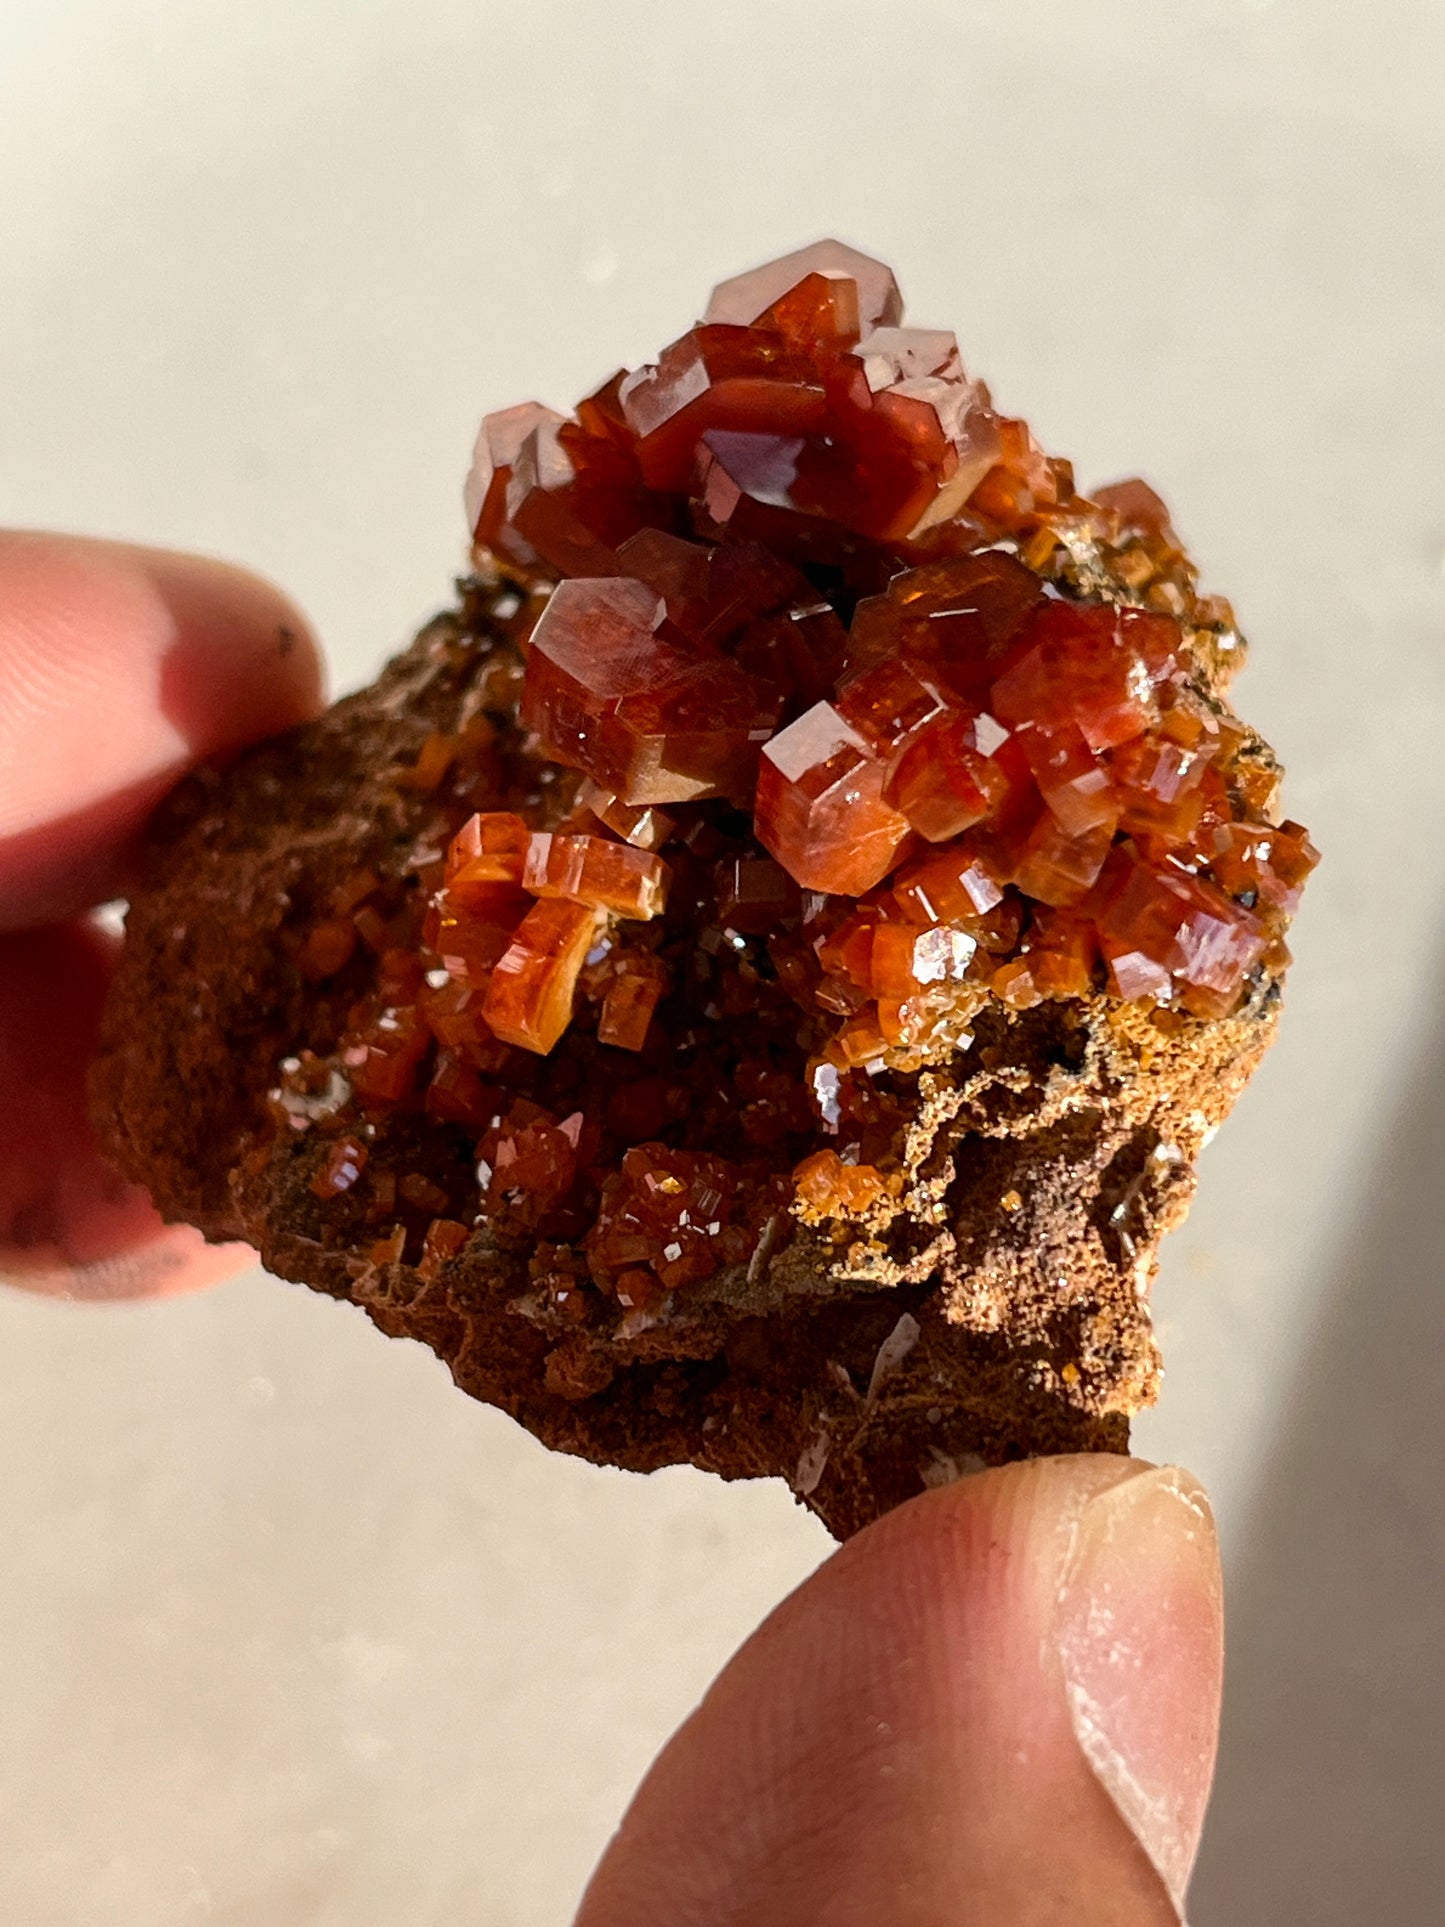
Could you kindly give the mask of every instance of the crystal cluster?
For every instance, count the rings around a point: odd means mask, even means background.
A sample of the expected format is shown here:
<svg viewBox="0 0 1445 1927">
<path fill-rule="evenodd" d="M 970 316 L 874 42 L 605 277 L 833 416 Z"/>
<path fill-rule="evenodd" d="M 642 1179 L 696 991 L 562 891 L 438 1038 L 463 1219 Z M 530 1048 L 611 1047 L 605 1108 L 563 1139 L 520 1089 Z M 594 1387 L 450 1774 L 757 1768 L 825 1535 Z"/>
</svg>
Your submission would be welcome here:
<svg viewBox="0 0 1445 1927">
<path fill-rule="evenodd" d="M 997 415 L 946 332 L 903 327 L 899 287 L 885 266 L 825 242 L 721 285 L 701 322 L 646 368 L 613 378 L 568 421 L 536 406 L 487 418 L 468 491 L 476 541 L 517 570 L 563 576 L 531 636 L 521 713 L 545 750 L 633 808 L 721 798 L 753 814 L 756 839 L 803 890 L 861 901 L 840 975 L 877 1005 L 883 1046 L 924 1041 L 935 986 L 965 979 L 974 926 L 1013 890 L 1035 907 L 1016 968 L 1001 967 L 997 991 L 1016 1007 L 1046 995 L 1084 995 L 1103 968 L 1113 993 L 1223 1013 L 1261 960 L 1280 961 L 1280 929 L 1313 857 L 1299 826 L 1271 823 L 1272 774 L 1238 767 L 1248 735 L 1200 689 L 1183 618 L 1202 614 L 1164 571 L 1164 607 L 1072 598 L 1020 558 L 1076 541 L 1088 518 L 1115 533 L 1131 521 L 1165 551 L 1173 541 L 1160 503 L 1136 483 L 1093 505 L 1075 494 L 1068 465 L 1045 458 L 1022 424 Z M 916 943 L 918 927 L 957 941 Z M 891 930 L 873 966 L 873 932 Z"/>
<path fill-rule="evenodd" d="M 860 1212 L 891 1193 L 887 1162 L 904 1100 L 888 1078 L 958 1049 L 980 1013 L 1102 993 L 1159 1007 L 1162 1019 L 1225 1017 L 1287 960 L 1282 935 L 1316 855 L 1298 824 L 1276 821 L 1274 760 L 1220 695 L 1238 643 L 1228 605 L 1202 598 L 1161 502 L 1138 481 L 1081 497 L 1069 471 L 965 374 L 952 334 L 903 326 L 899 287 L 886 267 L 828 241 L 721 285 L 700 323 L 641 370 L 615 375 L 568 417 L 531 403 L 486 418 L 466 492 L 479 575 L 514 610 L 521 688 L 460 736 L 430 738 L 402 785 L 459 799 L 501 731 L 525 729 L 528 754 L 573 773 L 525 808 L 471 809 L 399 913 L 362 875 L 310 927 L 298 963 L 315 982 L 344 968 L 359 938 L 377 957 L 374 993 L 356 1008 L 336 1064 L 299 1063 L 281 1097 L 287 1116 L 312 1120 L 323 1076 L 344 1076 L 353 1109 L 413 1108 L 473 1133 L 483 1205 L 535 1234 L 572 1239 L 598 1280 L 632 1311 L 748 1253 L 795 1197 L 814 1212 Z M 354 1134 L 336 1140 L 314 1184 L 319 1196 L 366 1190 L 366 1146 Z M 437 1265 L 455 1248 L 456 1203 L 442 1194 L 424 1228 L 422 1263 Z"/>
</svg>

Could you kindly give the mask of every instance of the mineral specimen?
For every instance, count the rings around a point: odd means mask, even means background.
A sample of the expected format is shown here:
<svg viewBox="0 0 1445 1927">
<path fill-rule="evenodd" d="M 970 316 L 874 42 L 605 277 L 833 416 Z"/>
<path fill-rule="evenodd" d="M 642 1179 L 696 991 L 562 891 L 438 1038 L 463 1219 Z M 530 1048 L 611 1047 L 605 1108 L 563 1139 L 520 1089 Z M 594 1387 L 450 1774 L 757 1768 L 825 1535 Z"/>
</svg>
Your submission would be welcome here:
<svg viewBox="0 0 1445 1927">
<path fill-rule="evenodd" d="M 1140 482 L 1088 498 L 963 368 L 952 335 L 904 327 L 897 283 L 884 266 L 829 241 L 721 285 L 701 322 L 646 367 L 611 379 L 569 419 L 533 403 L 487 417 L 466 491 L 479 571 L 499 571 L 538 603 L 524 633 L 520 715 L 543 756 L 587 779 L 552 789 L 571 810 L 476 811 L 454 830 L 422 930 L 383 938 L 416 958 L 415 994 L 361 1012 L 340 1057 L 362 1106 L 423 1103 L 448 1117 L 535 1139 L 540 1122 L 509 1101 L 538 1087 L 516 1053 L 549 1054 L 578 1022 L 609 1050 L 658 1059 L 694 1039 L 698 1021 L 744 1027 L 727 1092 L 685 1104 L 703 1165 L 633 1148 L 623 1164 L 631 1185 L 659 1158 L 665 1196 L 690 1199 L 687 1265 L 639 1235 L 626 1243 L 607 1187 L 588 1262 L 601 1289 L 649 1271 L 669 1291 L 698 1274 L 725 1160 L 824 1130 L 840 1145 L 799 1159 L 799 1196 L 853 1207 L 874 1182 L 905 1110 L 877 1073 L 948 1061 L 991 1001 L 1010 1011 L 1099 991 L 1156 1008 L 1226 1016 L 1258 985 L 1316 856 L 1301 828 L 1263 813 L 1274 784 L 1267 752 L 1223 704 L 1220 666 L 1238 646 L 1227 608 L 1201 600 L 1161 502 Z M 597 1129 L 660 1137 L 678 1122 L 667 1092 L 601 1067 L 578 1109 Z M 810 1065 L 784 1095 L 777 1087 L 779 1000 L 810 1015 Z M 438 736 L 419 763 L 465 776 L 490 748 Z M 682 975 L 718 977 L 710 1002 L 672 995 L 679 938 L 695 951 Z M 356 1150 L 337 1150 L 317 1185 L 338 1190 L 359 1182 Z M 309 973 L 344 955 L 344 928 L 308 937 Z M 581 1175 L 571 1152 L 545 1166 L 554 1207 Z M 836 1075 L 830 1113 L 805 1102 L 825 1066 Z M 1106 547 L 1139 597 L 1096 580 Z"/>
<path fill-rule="evenodd" d="M 269 1049 L 271 1144 L 237 1155 L 234 1195 L 280 1146 L 303 1147 L 315 1246 L 344 1245 L 362 1297 L 376 1276 L 414 1275 L 466 1308 L 476 1239 L 532 1281 L 506 1302 L 546 1336 L 545 1397 L 602 1404 L 620 1346 L 630 1361 L 713 1358 L 724 1339 L 695 1335 L 712 1291 L 759 1293 L 796 1258 L 800 1290 L 925 1288 L 949 1245 L 946 1323 L 971 1334 L 983 1431 L 952 1433 L 991 1453 L 1105 1436 L 1039 1414 L 1067 1410 L 1098 1429 L 1151 1393 L 1142 1292 L 1175 1177 L 1264 1047 L 1291 918 L 1316 854 L 1299 825 L 1277 819 L 1275 759 L 1226 701 L 1242 648 L 1229 605 L 1204 596 L 1160 498 L 1136 480 L 1085 495 L 964 368 L 952 334 L 905 325 L 895 277 L 854 250 L 827 241 L 722 284 L 701 321 L 644 368 L 612 376 L 569 417 L 530 402 L 484 421 L 466 491 L 475 569 L 461 614 L 416 659 L 451 697 L 385 696 L 389 748 L 366 765 L 375 824 L 323 886 L 293 880 L 275 894 L 298 907 L 270 944 L 312 1000 Z M 851 1523 L 839 1453 L 805 1488 Z M 1155 1059 L 1178 1064 L 1175 1096 L 1123 1099 Z M 934 1357 L 929 1318 L 889 1397 Z M 876 1491 L 917 1482 L 917 1439 Z M 1088 1254 L 1086 1283 L 1066 1282 L 1069 1241 Z M 732 1465 L 714 1436 L 688 1455 Z M 1220 1103 L 1180 1095 L 1213 1077 Z M 987 1257 L 1006 1223 L 1011 1257 Z"/>
</svg>

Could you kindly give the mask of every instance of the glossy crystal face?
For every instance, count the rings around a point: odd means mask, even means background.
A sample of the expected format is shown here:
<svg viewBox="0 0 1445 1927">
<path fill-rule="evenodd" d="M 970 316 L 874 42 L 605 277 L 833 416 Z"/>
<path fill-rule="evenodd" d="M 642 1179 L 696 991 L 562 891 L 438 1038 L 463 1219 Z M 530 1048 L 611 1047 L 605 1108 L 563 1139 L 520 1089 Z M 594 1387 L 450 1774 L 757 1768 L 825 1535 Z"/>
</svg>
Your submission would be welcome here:
<svg viewBox="0 0 1445 1927">
<path fill-rule="evenodd" d="M 886 266 L 826 241 L 721 284 L 701 321 L 644 368 L 614 376 L 568 416 L 530 402 L 486 418 L 465 495 L 478 570 L 499 605 L 521 603 L 504 711 L 554 778 L 529 807 L 456 810 L 423 907 L 388 929 L 364 893 L 312 930 L 303 966 L 323 978 L 361 934 L 391 976 L 352 1026 L 342 1060 L 358 1103 L 412 1107 L 475 1132 L 483 1195 L 537 1227 L 561 1211 L 605 1140 L 617 1164 L 585 1242 L 622 1302 L 637 1305 L 755 1247 L 760 1196 L 775 1214 L 794 1192 L 740 1171 L 753 1159 L 791 1171 L 811 1209 L 859 1210 L 888 1190 L 886 1146 L 902 1112 L 885 1075 L 946 1059 L 990 1005 L 1005 1012 L 1102 993 L 1159 1007 L 1159 1022 L 1227 1016 L 1284 967 L 1283 933 L 1316 855 L 1299 825 L 1275 820 L 1275 761 L 1221 696 L 1240 645 L 1227 604 L 1202 597 L 1161 501 L 1140 481 L 1079 496 L 1068 463 L 1052 458 L 966 374 L 951 333 L 905 326 L 898 284 Z M 408 782 L 459 799 L 490 750 L 482 712 L 474 733 L 430 740 Z M 715 1063 L 726 1087 L 678 1113 L 667 1062 Z M 589 1070 L 567 1109 L 567 1075 L 525 1069 L 580 1029 Z M 343 1139 L 318 1182 L 340 1191 L 363 1181 L 364 1146 Z M 440 1262 L 454 1233 L 445 1220 L 426 1250 Z"/>
<path fill-rule="evenodd" d="M 1162 504 L 1141 484 L 1124 484 L 1093 504 L 1076 495 L 1067 464 L 1045 458 L 1022 423 L 999 416 L 944 331 L 903 327 L 899 286 L 886 266 L 826 241 L 721 284 L 700 323 L 646 367 L 612 379 L 568 420 L 533 403 L 487 419 L 467 497 L 476 541 L 514 569 L 562 579 L 530 636 L 522 715 L 544 750 L 632 809 L 721 798 L 752 816 L 755 839 L 800 890 L 857 902 L 857 929 L 930 927 L 962 935 L 1006 893 L 1020 900 L 1020 955 L 996 988 L 1013 1005 L 1093 988 L 1222 1014 L 1263 961 L 1280 962 L 1280 932 L 1314 856 L 1301 829 L 1269 820 L 1268 774 L 1239 766 L 1248 737 L 1203 685 L 1190 651 L 1188 590 L 1144 606 L 1067 595 L 1028 562 L 1054 528 L 1065 542 L 1131 533 L 1138 549 L 1178 553 Z M 841 977 L 878 1008 L 884 1046 L 910 1042 L 909 1002 L 963 976 L 873 972 L 860 934 Z"/>
</svg>

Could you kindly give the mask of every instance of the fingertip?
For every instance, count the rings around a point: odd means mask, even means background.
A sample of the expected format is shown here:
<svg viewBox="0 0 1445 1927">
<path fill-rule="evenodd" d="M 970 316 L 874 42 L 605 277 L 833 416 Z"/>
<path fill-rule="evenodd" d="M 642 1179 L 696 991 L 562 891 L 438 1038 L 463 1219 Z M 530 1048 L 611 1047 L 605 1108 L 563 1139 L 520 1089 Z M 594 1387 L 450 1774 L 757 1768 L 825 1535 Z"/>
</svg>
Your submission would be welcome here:
<svg viewBox="0 0 1445 1927">
<path fill-rule="evenodd" d="M 96 1255 L 79 1256 L 63 1242 L 18 1249 L 0 1244 L 0 1284 L 77 1304 L 105 1304 L 177 1297 L 208 1289 L 257 1264 L 257 1253 L 241 1243 L 211 1244 L 191 1225 L 164 1225 L 142 1192 L 114 1197 L 111 1209 L 102 1217 L 93 1199 L 87 1201 L 89 1235 L 84 1242 L 95 1245 Z"/>
<path fill-rule="evenodd" d="M 0 1195 L 0 1281 L 38 1293 L 84 1300 L 164 1296 L 200 1288 L 255 1260 L 246 1246 L 210 1246 L 189 1226 L 166 1226 L 143 1190 L 123 1180 L 104 1156 L 89 1115 L 86 1076 L 115 954 L 115 943 L 87 922 L 0 936 Z"/>
<path fill-rule="evenodd" d="M 130 845 L 156 804 L 187 768 L 308 719 L 325 699 L 320 652 L 308 620 L 277 587 L 229 563 L 130 545 L 36 532 L 0 532 L 0 928 L 60 920 L 117 890 Z"/>
<path fill-rule="evenodd" d="M 1186 1469 L 1109 1455 L 1062 1455 L 1000 1466 L 927 1494 L 883 1519 L 840 1551 L 839 1560 L 857 1559 L 859 1589 L 899 1601 L 899 1574 L 910 1572 L 946 1628 L 941 1650 L 951 1658 L 984 1648 L 998 1654 L 1015 1645 L 1019 1628 L 1040 1628 L 1047 1662 L 1035 1675 L 1025 1666 L 1003 1668 L 1003 1691 L 973 1701 L 1002 1742 L 1042 1714 L 1057 1747 L 1071 1741 L 1158 1874 L 1180 1916 L 1203 1825 L 1216 1754 L 1223 1667 L 1223 1593 L 1217 1533 L 1206 1491 Z M 1054 1718 L 1061 1691 L 1068 1732 Z"/>
<path fill-rule="evenodd" d="M 324 663 L 312 625 L 293 600 L 272 582 L 228 561 L 178 552 L 132 549 L 128 555 L 163 599 L 174 629 L 174 643 L 162 659 L 158 694 L 161 708 L 196 758 L 211 757 L 282 731 L 317 714 L 326 699 Z"/>
<path fill-rule="evenodd" d="M 1053 1631 L 1074 1735 L 1084 1757 L 1159 1874 L 1182 1918 L 1187 1884 L 1198 1848 L 1215 1761 L 1222 1682 L 1223 1604 L 1219 1553 L 1212 1511 L 1201 1484 L 1181 1467 L 1148 1467 L 1093 1496 L 1078 1513 L 1059 1586 Z"/>
<path fill-rule="evenodd" d="M 1197 1509 L 1181 1524 L 1155 1467 L 1102 1456 L 1042 1460 L 999 1469 L 923 1495 L 852 1539 L 780 1608 L 736 1657 L 650 1773 L 589 1889 L 578 1927 L 645 1920 L 765 1919 L 773 1927 L 905 1917 L 922 1927 L 973 1917 L 1030 1927 L 1066 1917 L 1084 1927 L 1174 1921 L 1197 1837 L 1218 1702 L 1217 1624 L 1198 1602 L 1211 1594 L 1210 1536 Z M 1192 1562 L 1175 1543 L 1190 1531 L 1205 1556 Z M 1135 1488 L 1140 1502 L 1114 1503 Z"/>
</svg>

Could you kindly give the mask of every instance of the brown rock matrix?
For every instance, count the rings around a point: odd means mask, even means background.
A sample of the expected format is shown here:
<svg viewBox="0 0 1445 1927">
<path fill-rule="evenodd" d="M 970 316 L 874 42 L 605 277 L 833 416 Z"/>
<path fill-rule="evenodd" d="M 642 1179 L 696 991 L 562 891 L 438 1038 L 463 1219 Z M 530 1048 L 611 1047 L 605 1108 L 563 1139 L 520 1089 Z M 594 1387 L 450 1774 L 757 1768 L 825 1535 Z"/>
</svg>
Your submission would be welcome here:
<svg viewBox="0 0 1445 1927">
<path fill-rule="evenodd" d="M 1080 496 L 1070 473 L 965 375 L 951 334 L 907 327 L 891 273 L 828 241 L 716 289 L 705 318 L 645 369 L 612 377 L 569 418 L 531 403 L 486 419 L 466 492 L 474 561 L 459 600 L 368 688 L 311 725 L 183 785 L 157 825 L 96 1072 L 97 1109 L 118 1161 L 172 1216 L 256 1246 L 272 1270 L 361 1305 L 384 1331 L 430 1343 L 464 1389 L 505 1409 L 550 1446 L 642 1470 L 682 1459 L 730 1477 L 780 1474 L 840 1537 L 918 1490 L 977 1464 L 1044 1450 L 1126 1449 L 1128 1416 L 1155 1395 L 1159 1368 L 1146 1305 L 1160 1238 L 1187 1210 L 1196 1158 L 1271 1040 L 1290 918 L 1316 855 L 1299 825 L 1278 819 L 1276 760 L 1225 699 L 1244 649 L 1227 603 L 1204 596 L 1158 496 L 1138 481 Z"/>
</svg>

